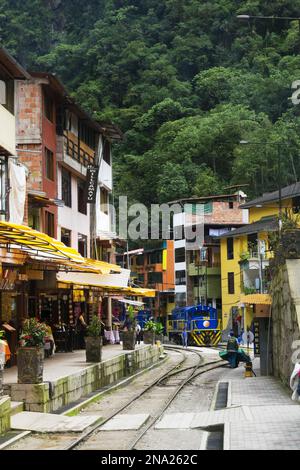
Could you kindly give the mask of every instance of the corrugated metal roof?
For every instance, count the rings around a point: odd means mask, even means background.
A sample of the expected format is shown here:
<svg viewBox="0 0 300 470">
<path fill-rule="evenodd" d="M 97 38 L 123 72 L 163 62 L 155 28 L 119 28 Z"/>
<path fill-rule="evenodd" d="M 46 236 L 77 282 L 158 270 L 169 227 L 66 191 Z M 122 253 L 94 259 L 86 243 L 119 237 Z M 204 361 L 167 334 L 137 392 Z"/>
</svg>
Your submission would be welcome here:
<svg viewBox="0 0 300 470">
<path fill-rule="evenodd" d="M 245 209 L 260 205 L 264 205 L 271 202 L 275 202 L 279 201 L 279 190 L 276 191 L 265 193 L 261 196 L 250 201 L 244 204 L 240 205 L 240 208 Z M 281 191 L 281 200 L 288 199 L 294 197 L 300 196 L 300 181 L 291 185 L 284 187 Z"/>
<path fill-rule="evenodd" d="M 250 224 L 244 225 L 244 226 L 228 232 L 216 238 L 229 238 L 244 235 L 262 232 L 263 231 L 274 231 L 278 230 L 278 219 L 275 217 L 264 217 L 258 221 Z"/>
</svg>

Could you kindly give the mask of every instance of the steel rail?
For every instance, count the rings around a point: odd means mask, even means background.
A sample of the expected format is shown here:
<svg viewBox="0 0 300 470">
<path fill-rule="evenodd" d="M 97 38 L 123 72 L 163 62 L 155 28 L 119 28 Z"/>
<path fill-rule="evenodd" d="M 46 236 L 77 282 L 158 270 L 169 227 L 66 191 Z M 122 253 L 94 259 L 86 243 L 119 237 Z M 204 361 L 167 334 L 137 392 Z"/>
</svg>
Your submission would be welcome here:
<svg viewBox="0 0 300 470">
<path fill-rule="evenodd" d="M 199 375 L 209 371 L 215 368 L 223 366 L 224 362 L 216 364 L 216 360 L 212 363 L 207 363 L 203 365 L 201 364 L 202 360 L 202 357 L 200 353 L 194 350 L 181 348 L 187 351 L 197 354 L 200 359 L 198 363 L 194 367 L 192 372 L 186 379 L 182 381 L 160 411 L 152 418 L 146 426 L 141 432 L 135 439 L 130 446 L 128 450 L 137 450 L 136 447 L 137 444 L 144 436 L 149 430 L 160 418 L 167 409 L 175 399 L 180 392 L 191 380 L 195 378 Z M 201 367 L 201 371 L 197 370 Z M 171 347 L 170 349 L 175 349 Z"/>
<path fill-rule="evenodd" d="M 157 385 L 160 380 L 161 380 L 171 372 L 179 367 L 187 360 L 187 356 L 183 354 L 183 351 L 178 348 L 171 348 L 178 351 L 179 351 L 183 356 L 182 360 L 178 363 L 169 371 L 165 373 L 146 387 L 145 389 L 140 392 L 125 404 L 121 406 L 121 407 L 99 423 L 96 424 L 90 428 L 83 434 L 75 440 L 70 444 L 63 448 L 62 450 L 72 450 L 80 444 L 81 444 L 103 425 L 121 412 L 137 400 L 143 395 Z"/>
</svg>

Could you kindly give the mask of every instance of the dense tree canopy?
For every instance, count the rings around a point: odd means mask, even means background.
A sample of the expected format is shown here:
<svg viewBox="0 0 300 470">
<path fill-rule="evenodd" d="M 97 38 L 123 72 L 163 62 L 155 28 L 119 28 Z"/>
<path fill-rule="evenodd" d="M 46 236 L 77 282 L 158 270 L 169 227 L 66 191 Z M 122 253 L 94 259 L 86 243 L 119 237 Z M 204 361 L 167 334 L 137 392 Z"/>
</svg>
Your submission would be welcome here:
<svg viewBox="0 0 300 470">
<path fill-rule="evenodd" d="M 290 102 L 292 80 L 300 79 L 300 35 L 298 21 L 280 20 L 255 20 L 239 21 L 235 16 L 245 13 L 253 15 L 299 17 L 300 0 L 247 0 L 100 0 L 0 0 L 0 35 L 2 43 L 28 68 L 56 72 L 84 108 L 100 119 L 109 119 L 120 125 L 125 134 L 126 140 L 115 149 L 115 192 L 128 195 L 131 201 L 140 201 L 147 204 L 166 201 L 181 197 L 221 192 L 229 184 L 248 184 L 246 192 L 251 196 L 276 188 L 278 184 L 278 163 L 280 157 L 281 181 L 285 184 L 300 179 L 299 149 L 300 145 L 299 110 Z M 240 145 L 241 139 L 261 145 Z"/>
</svg>

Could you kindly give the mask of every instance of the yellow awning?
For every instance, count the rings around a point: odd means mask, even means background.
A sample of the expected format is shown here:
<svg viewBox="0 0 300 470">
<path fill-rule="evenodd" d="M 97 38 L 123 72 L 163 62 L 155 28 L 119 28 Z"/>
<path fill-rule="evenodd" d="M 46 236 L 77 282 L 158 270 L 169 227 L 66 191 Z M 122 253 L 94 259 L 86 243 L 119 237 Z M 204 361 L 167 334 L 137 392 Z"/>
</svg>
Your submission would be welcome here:
<svg viewBox="0 0 300 470">
<path fill-rule="evenodd" d="M 268 294 L 262 294 L 256 293 L 258 294 L 241 295 L 240 301 L 241 303 L 250 304 L 256 304 L 267 305 L 271 305 L 272 301 L 272 299 L 270 295 Z"/>
<path fill-rule="evenodd" d="M 155 297 L 155 290 L 151 289 L 134 288 L 128 287 L 123 287 L 111 285 L 103 285 L 87 283 L 76 284 L 70 281 L 58 281 L 58 288 L 66 288 L 71 285 L 72 285 L 74 289 L 96 288 L 105 293 L 109 293 L 110 292 L 115 295 L 119 293 L 125 295 L 129 296 L 150 297 Z"/>
<path fill-rule="evenodd" d="M 59 266 L 66 266 L 71 270 L 73 269 L 83 271 L 106 274 L 112 271 L 119 272 L 122 270 L 116 265 L 94 260 L 84 258 L 78 251 L 65 245 L 61 242 L 41 232 L 35 230 L 29 227 L 8 222 L 0 221 L 0 245 L 7 247 L 11 251 L 16 250 L 27 253 L 29 257 L 39 261 L 43 261 L 50 262 Z"/>
</svg>

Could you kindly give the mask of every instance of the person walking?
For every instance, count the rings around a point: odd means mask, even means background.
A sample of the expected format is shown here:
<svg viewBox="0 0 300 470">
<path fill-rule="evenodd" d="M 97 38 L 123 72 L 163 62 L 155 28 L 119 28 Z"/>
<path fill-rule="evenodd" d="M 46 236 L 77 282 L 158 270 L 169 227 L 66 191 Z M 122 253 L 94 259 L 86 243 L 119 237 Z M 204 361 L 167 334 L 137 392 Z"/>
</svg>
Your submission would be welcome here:
<svg viewBox="0 0 300 470">
<path fill-rule="evenodd" d="M 135 328 L 136 334 L 136 343 L 139 344 L 140 344 L 141 340 L 141 325 L 140 327 L 139 323 L 137 323 Z"/>
<path fill-rule="evenodd" d="M 182 332 L 182 343 L 183 347 L 187 348 L 188 344 L 188 334 L 187 329 L 185 324 L 183 331 Z"/>
<path fill-rule="evenodd" d="M 238 348 L 239 346 L 238 341 L 233 332 L 230 332 L 230 335 L 227 344 L 228 360 L 231 368 L 235 368 L 238 367 Z"/>
</svg>

